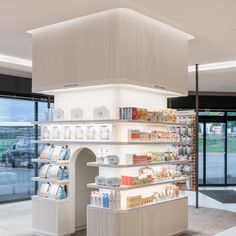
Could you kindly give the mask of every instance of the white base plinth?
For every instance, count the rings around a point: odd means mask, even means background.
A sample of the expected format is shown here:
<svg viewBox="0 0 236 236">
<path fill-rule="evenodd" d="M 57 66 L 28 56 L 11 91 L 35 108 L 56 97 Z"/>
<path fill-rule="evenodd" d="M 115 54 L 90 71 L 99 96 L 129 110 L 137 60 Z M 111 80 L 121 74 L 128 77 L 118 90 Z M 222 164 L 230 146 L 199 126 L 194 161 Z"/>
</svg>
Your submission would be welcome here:
<svg viewBox="0 0 236 236">
<path fill-rule="evenodd" d="M 32 199 L 32 225 L 33 231 L 42 235 L 60 236 L 69 235 L 74 232 L 74 231 L 71 226 L 71 220 L 74 218 L 71 218 L 68 205 L 68 201 L 67 199 L 63 200 L 56 200 L 44 199 L 37 196 L 33 196 Z"/>
<path fill-rule="evenodd" d="M 99 208 L 88 206 L 87 209 L 87 236 L 147 236 L 164 236 L 177 235 L 187 230 L 188 226 L 188 201 L 187 197 L 183 197 L 178 199 L 173 200 L 136 209 L 132 209 L 121 211 L 115 211 Z"/>
</svg>

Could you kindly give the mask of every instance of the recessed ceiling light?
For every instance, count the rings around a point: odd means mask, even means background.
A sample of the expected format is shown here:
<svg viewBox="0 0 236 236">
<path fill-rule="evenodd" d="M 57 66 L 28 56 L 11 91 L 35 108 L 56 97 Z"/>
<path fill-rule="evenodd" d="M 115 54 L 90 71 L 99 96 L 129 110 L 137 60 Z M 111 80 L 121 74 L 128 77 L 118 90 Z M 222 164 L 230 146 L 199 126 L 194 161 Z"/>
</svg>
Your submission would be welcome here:
<svg viewBox="0 0 236 236">
<path fill-rule="evenodd" d="M 224 62 L 220 62 L 216 63 L 204 64 L 199 65 L 198 69 L 200 70 L 198 71 L 202 71 L 219 70 L 233 68 L 235 68 L 236 66 L 236 61 L 228 61 Z M 188 68 L 188 72 L 195 72 L 195 66 L 193 65 L 194 66 L 189 66 Z"/>
<path fill-rule="evenodd" d="M 23 59 L 21 58 L 14 57 L 6 55 L 4 55 L 0 54 L 0 62 L 3 62 L 12 64 L 24 66 L 28 67 L 32 67 L 32 61 Z"/>
</svg>

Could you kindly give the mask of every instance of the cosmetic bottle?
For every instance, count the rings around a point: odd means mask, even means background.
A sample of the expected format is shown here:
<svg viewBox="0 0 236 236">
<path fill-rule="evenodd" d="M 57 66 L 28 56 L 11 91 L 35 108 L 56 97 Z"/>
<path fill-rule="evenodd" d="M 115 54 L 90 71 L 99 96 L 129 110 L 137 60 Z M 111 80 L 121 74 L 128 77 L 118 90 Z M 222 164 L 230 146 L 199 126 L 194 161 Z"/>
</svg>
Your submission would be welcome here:
<svg viewBox="0 0 236 236">
<path fill-rule="evenodd" d="M 104 194 L 106 195 L 106 208 L 109 208 L 109 197 L 108 193 Z"/>
<path fill-rule="evenodd" d="M 120 209 L 121 207 L 121 195 L 119 190 L 117 190 L 116 193 L 116 209 Z"/>
<path fill-rule="evenodd" d="M 98 193 L 98 199 L 97 206 L 100 207 L 101 207 L 101 195 L 102 194 Z"/>
<path fill-rule="evenodd" d="M 102 203 L 103 203 L 102 207 L 105 208 L 106 206 L 106 197 L 104 193 L 102 195 Z"/>
<path fill-rule="evenodd" d="M 115 198 L 115 194 L 112 190 L 110 194 L 109 203 L 110 209 L 114 209 Z"/>
</svg>

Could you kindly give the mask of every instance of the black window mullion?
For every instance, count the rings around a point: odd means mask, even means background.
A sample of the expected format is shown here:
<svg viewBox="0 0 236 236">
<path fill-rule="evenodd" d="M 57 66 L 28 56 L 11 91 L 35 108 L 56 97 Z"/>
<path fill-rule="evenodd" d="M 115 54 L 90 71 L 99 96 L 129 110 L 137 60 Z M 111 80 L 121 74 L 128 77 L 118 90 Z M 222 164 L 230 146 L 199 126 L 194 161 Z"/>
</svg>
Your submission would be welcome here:
<svg viewBox="0 0 236 236">
<path fill-rule="evenodd" d="M 225 125 L 225 148 L 224 152 L 225 150 L 224 157 L 225 173 L 225 185 L 229 184 L 227 183 L 228 179 L 227 181 L 228 172 L 228 168 L 227 161 L 228 161 L 227 159 L 228 153 L 227 149 L 228 143 L 228 133 L 227 129 L 228 127 L 228 123 L 226 120 Z"/>
<path fill-rule="evenodd" d="M 35 101 L 35 105 L 34 116 L 35 119 L 33 120 L 38 121 L 38 101 Z M 39 125 L 35 124 L 34 129 L 34 139 L 37 140 L 38 140 L 38 126 Z M 36 142 L 34 145 L 35 150 L 34 155 L 35 153 L 35 158 L 38 158 L 38 145 Z M 38 174 L 38 164 L 39 163 L 35 162 L 35 175 L 37 178 Z M 38 183 L 39 182 L 35 181 L 35 194 L 37 194 L 38 188 Z"/>
<path fill-rule="evenodd" d="M 206 122 L 204 122 L 203 125 L 203 185 L 206 185 Z"/>
</svg>

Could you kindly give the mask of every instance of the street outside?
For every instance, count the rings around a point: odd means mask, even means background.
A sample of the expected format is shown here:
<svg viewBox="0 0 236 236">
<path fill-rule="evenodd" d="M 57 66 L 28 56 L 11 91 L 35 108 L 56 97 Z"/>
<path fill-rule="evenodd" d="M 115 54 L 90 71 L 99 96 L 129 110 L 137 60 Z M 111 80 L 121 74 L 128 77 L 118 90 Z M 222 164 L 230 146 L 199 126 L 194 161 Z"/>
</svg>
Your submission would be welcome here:
<svg viewBox="0 0 236 236">
<path fill-rule="evenodd" d="M 17 198 L 15 199 L 32 195 L 34 192 L 34 184 L 31 180 L 31 177 L 35 176 L 34 175 L 34 169 L 22 168 L 1 167 L 0 168 L 0 201 L 3 200 L 7 200 Z"/>
</svg>

